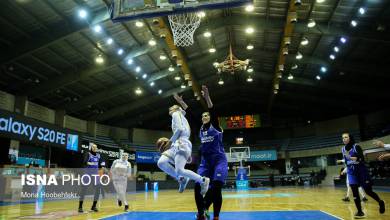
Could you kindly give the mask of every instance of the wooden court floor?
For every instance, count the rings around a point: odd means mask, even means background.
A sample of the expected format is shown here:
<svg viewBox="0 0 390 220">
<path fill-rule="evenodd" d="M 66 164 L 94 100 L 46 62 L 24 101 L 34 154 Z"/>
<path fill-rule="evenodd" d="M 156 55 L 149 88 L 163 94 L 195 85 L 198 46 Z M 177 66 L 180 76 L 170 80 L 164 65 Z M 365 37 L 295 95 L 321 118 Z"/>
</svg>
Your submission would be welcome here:
<svg viewBox="0 0 390 220">
<path fill-rule="evenodd" d="M 277 187 L 273 188 L 260 188 L 259 190 L 239 191 L 223 191 L 224 198 L 222 211 L 272 211 L 276 210 L 280 211 L 303 210 L 320 210 L 343 219 L 352 219 L 356 210 L 352 200 L 348 203 L 341 201 L 345 193 L 345 188 L 321 187 Z M 79 214 L 76 212 L 78 205 L 78 200 L 64 201 L 54 201 L 16 205 L 8 205 L 0 206 L 0 219 L 98 219 L 106 217 L 118 215 L 123 213 L 123 207 L 117 207 L 114 197 L 101 200 L 98 213 L 91 213 Z M 169 191 L 151 192 L 143 192 L 127 195 L 130 202 L 130 210 L 134 212 L 142 211 L 165 212 L 195 212 L 196 210 L 192 190 L 186 190 L 182 195 L 176 191 L 170 190 Z M 366 215 L 366 219 L 381 220 L 390 219 L 390 191 L 377 190 L 378 195 L 386 202 L 386 213 L 381 215 L 378 211 L 378 204 L 368 197 L 369 201 L 362 204 Z M 86 198 L 84 207 L 85 211 L 89 209 L 91 205 L 91 198 Z"/>
</svg>

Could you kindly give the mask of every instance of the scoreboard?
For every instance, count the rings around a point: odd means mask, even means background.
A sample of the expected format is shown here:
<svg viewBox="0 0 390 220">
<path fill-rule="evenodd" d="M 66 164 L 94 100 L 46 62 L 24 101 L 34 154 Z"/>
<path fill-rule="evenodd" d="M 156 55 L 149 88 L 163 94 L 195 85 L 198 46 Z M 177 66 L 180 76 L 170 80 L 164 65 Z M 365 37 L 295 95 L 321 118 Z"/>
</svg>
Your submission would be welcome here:
<svg viewBox="0 0 390 220">
<path fill-rule="evenodd" d="M 219 121 L 222 128 L 225 129 L 236 129 L 249 128 L 253 128 L 260 127 L 260 119 L 259 115 L 239 115 L 239 116 L 219 117 Z"/>
</svg>

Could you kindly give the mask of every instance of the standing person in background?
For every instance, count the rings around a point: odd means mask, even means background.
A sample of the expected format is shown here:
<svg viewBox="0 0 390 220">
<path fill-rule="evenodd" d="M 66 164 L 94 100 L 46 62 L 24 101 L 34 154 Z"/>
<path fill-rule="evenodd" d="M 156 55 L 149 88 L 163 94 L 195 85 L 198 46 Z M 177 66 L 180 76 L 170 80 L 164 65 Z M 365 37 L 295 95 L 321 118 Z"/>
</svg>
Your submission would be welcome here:
<svg viewBox="0 0 390 220">
<path fill-rule="evenodd" d="M 357 209 L 357 213 L 355 214 L 355 218 L 363 218 L 366 216 L 362 210 L 358 187 L 362 186 L 367 194 L 379 203 L 379 213 L 381 214 L 385 213 L 385 203 L 380 198 L 372 189 L 372 181 L 368 173 L 368 171 L 364 163 L 364 157 L 363 152 L 361 147 L 355 143 L 354 138 L 348 133 L 342 133 L 342 140 L 345 145 L 342 149 L 342 153 L 344 158 L 345 163 L 347 166 L 347 173 L 349 182 L 354 198 L 355 205 Z"/>
<path fill-rule="evenodd" d="M 110 170 L 112 175 L 113 183 L 115 189 L 117 193 L 117 198 L 118 206 L 122 206 L 122 202 L 124 203 L 125 207 L 124 206 L 124 211 L 128 211 L 129 207 L 126 196 L 127 194 L 127 179 L 131 177 L 132 169 L 130 162 L 128 162 L 128 153 L 122 153 L 121 158 L 122 159 L 116 159 L 113 163 Z"/>
<path fill-rule="evenodd" d="M 98 175 L 99 173 L 99 168 L 104 167 L 105 163 L 102 159 L 101 155 L 97 152 L 98 148 L 96 144 L 92 143 L 90 143 L 90 152 L 87 152 L 84 156 L 83 165 L 87 168 L 86 170 L 86 174 L 91 175 Z M 100 190 L 100 186 L 99 184 L 95 184 L 92 180 L 90 185 L 81 185 L 81 190 L 80 195 L 78 212 L 83 214 L 83 203 L 85 195 L 89 186 L 92 186 L 94 189 L 94 193 L 93 204 L 91 208 L 91 211 L 95 212 L 99 212 L 96 206 L 99 198 Z"/>
</svg>

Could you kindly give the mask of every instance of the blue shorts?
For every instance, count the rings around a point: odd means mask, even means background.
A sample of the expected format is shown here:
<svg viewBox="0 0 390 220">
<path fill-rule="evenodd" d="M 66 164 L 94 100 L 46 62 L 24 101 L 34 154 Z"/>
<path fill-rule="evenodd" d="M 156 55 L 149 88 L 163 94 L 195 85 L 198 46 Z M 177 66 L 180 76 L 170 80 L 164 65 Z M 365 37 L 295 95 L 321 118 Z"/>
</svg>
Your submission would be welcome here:
<svg viewBox="0 0 390 220">
<path fill-rule="evenodd" d="M 206 177 L 210 178 L 210 181 L 220 181 L 225 184 L 225 179 L 227 178 L 228 174 L 228 164 L 226 159 L 209 160 L 203 159 L 198 169 L 197 173 L 202 176 L 206 176 Z"/>
<path fill-rule="evenodd" d="M 370 185 L 372 185 L 372 182 L 367 169 L 365 166 L 357 166 L 353 168 L 355 169 L 349 169 L 347 173 L 349 182 L 349 185 L 358 185 L 364 188 Z"/>
</svg>

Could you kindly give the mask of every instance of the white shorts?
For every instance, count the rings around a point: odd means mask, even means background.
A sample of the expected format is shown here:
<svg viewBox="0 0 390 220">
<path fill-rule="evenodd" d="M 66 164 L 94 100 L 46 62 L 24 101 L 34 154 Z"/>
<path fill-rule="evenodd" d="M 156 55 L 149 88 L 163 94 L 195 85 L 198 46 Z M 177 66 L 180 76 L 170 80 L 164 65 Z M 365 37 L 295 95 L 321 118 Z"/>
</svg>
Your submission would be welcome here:
<svg viewBox="0 0 390 220">
<path fill-rule="evenodd" d="M 176 155 L 178 154 L 182 154 L 186 158 L 189 163 L 191 162 L 192 144 L 188 139 L 178 139 L 172 144 L 171 148 L 162 153 L 162 155 L 164 155 L 168 157 L 169 158 L 171 163 L 174 164 L 174 160 Z"/>
<path fill-rule="evenodd" d="M 349 181 L 348 174 L 346 174 L 346 186 L 349 187 Z"/>
</svg>

